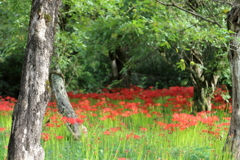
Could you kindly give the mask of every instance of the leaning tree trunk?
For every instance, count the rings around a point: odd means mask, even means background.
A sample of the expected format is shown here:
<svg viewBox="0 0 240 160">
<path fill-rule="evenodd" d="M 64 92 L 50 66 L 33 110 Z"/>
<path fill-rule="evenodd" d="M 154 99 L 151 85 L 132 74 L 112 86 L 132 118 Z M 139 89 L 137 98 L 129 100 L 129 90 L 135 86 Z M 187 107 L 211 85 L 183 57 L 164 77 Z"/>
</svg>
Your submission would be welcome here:
<svg viewBox="0 0 240 160">
<path fill-rule="evenodd" d="M 200 67 L 199 66 L 199 65 L 203 66 L 202 58 L 199 58 L 200 56 L 197 51 L 193 50 L 192 49 L 191 54 L 195 63 L 194 65 L 190 67 L 190 72 L 191 72 L 190 76 L 194 87 L 194 94 L 193 99 L 194 103 L 192 109 L 192 113 L 194 113 L 204 111 L 211 111 L 211 100 L 213 95 L 216 88 L 217 83 L 219 78 L 219 76 L 216 72 L 207 72 Z"/>
<path fill-rule="evenodd" d="M 61 71 L 57 65 L 56 66 L 54 70 L 50 72 L 51 85 L 57 102 L 57 106 L 59 111 L 64 117 L 77 119 L 78 117 L 75 112 L 70 102 L 65 88 L 64 77 Z M 68 123 L 66 123 L 67 126 L 69 130 L 77 141 L 78 141 L 83 134 L 86 135 L 87 133 L 87 128 L 81 124 L 79 124 L 76 120 L 74 124 Z"/>
<path fill-rule="evenodd" d="M 57 19 L 58 10 L 60 5 L 60 0 L 49 1 L 47 0 L 33 0 L 29 27 L 29 31 L 28 42 L 26 48 L 26 54 L 22 72 L 20 92 L 16 106 L 15 106 L 12 118 L 12 125 L 9 144 L 8 147 L 8 160 L 44 160 L 44 151 L 40 144 L 41 133 L 42 129 L 42 122 L 44 115 L 46 107 L 50 97 L 50 93 L 48 91 L 48 87 L 49 69 L 51 56 L 53 52 L 54 39 L 55 31 L 55 27 Z"/>
<path fill-rule="evenodd" d="M 231 34 L 232 38 L 230 42 L 230 47 L 229 58 L 232 76 L 232 89 L 233 87 L 232 94 L 232 113 L 230 127 L 229 131 L 224 148 L 225 151 L 229 151 L 233 153 L 235 158 L 236 159 L 240 159 L 240 39 L 239 41 L 240 35 L 240 2 L 236 1 L 233 7 L 229 13 L 228 12 L 227 19 L 228 29 L 235 32 Z"/>
</svg>

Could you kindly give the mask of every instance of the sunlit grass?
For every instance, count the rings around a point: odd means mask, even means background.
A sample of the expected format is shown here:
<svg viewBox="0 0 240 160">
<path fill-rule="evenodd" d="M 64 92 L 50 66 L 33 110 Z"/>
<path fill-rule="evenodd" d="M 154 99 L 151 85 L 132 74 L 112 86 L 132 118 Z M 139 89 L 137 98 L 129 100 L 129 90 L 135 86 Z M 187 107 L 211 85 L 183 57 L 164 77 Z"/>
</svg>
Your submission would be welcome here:
<svg viewBox="0 0 240 160">
<path fill-rule="evenodd" d="M 213 111 L 208 113 L 204 112 L 200 113 L 195 116 L 190 114 L 191 108 L 192 87 L 173 87 L 169 89 L 157 90 L 145 90 L 135 87 L 131 89 L 124 89 L 117 92 L 110 93 L 106 92 L 99 94 L 79 94 L 75 95 L 68 93 L 72 100 L 72 104 L 80 119 L 84 120 L 83 125 L 88 128 L 88 133 L 82 137 L 80 141 L 75 141 L 62 120 L 62 116 L 57 111 L 55 102 L 51 102 L 46 112 L 44 123 L 41 143 L 45 150 L 45 160 L 127 160 L 170 160 L 174 159 L 185 160 L 209 160 L 222 159 L 225 155 L 224 159 L 231 159 L 227 153 L 222 153 L 222 149 L 224 145 L 229 125 L 230 104 L 227 104 L 222 100 L 220 95 L 216 95 L 213 101 Z M 5 111 L 2 106 L 13 106 L 10 102 L 16 101 L 3 98 L 0 102 L 0 129 L 5 128 L 0 133 L 0 159 L 6 158 L 7 151 L 6 147 L 8 142 L 11 122 L 11 110 Z"/>
</svg>

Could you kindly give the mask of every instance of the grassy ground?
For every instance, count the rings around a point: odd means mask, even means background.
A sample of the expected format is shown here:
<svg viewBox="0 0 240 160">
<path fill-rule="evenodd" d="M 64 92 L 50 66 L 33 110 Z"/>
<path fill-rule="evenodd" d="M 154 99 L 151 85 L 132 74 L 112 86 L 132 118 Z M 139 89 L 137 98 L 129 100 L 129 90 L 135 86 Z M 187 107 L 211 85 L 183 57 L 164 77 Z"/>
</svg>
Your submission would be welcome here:
<svg viewBox="0 0 240 160">
<path fill-rule="evenodd" d="M 126 89 L 104 90 L 104 92 L 99 94 L 94 93 L 88 94 L 75 94 L 69 93 L 74 108 L 82 124 L 88 128 L 88 133 L 84 135 L 80 141 L 75 141 L 65 125 L 66 119 L 58 113 L 55 102 L 50 102 L 46 111 L 42 136 L 42 145 L 45 150 L 45 159 L 48 160 L 146 160 L 206 160 L 231 159 L 227 153 L 222 153 L 222 150 L 228 130 L 231 110 L 230 104 L 225 102 L 220 96 L 227 93 L 222 89 L 218 89 L 213 100 L 213 112 L 201 112 L 194 116 L 190 114 L 192 103 L 191 98 L 193 94 L 193 87 L 173 87 L 169 89 L 163 89 L 159 90 L 149 89 L 145 90 L 133 86 L 130 90 Z M 16 101 L 12 98 L 8 97 L 0 100 L 0 159 L 6 158 L 11 122 L 12 107 Z"/>
</svg>

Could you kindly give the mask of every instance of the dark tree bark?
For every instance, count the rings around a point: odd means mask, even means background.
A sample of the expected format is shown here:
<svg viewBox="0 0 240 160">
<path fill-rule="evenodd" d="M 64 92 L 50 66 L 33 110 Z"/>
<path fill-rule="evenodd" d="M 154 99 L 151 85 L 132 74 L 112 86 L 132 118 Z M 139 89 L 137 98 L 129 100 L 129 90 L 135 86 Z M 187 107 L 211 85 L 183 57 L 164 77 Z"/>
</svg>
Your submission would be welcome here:
<svg viewBox="0 0 240 160">
<path fill-rule="evenodd" d="M 42 122 L 44 115 L 46 107 L 50 97 L 49 87 L 49 69 L 51 56 L 53 52 L 55 29 L 57 18 L 58 11 L 61 1 L 59 0 L 33 0 L 32 5 L 29 29 L 28 42 L 26 48 L 26 52 L 25 61 L 23 66 L 21 82 L 20 92 L 17 103 L 14 109 L 12 120 L 12 125 L 10 139 L 8 147 L 8 160 L 44 160 L 44 151 L 40 144 L 41 133 L 42 129 Z"/>
<path fill-rule="evenodd" d="M 121 80 L 120 87 L 129 88 L 130 86 L 130 78 L 131 72 L 128 68 L 126 72 L 123 72 L 124 67 L 128 60 L 128 55 L 126 54 L 127 50 L 127 47 L 118 47 L 115 51 L 114 53 L 109 53 L 109 56 L 111 60 L 112 70 L 112 80 Z"/>
<path fill-rule="evenodd" d="M 227 16 L 227 28 L 235 33 L 231 33 L 232 39 L 230 42 L 230 47 L 229 58 L 232 76 L 232 113 L 230 127 L 229 131 L 224 148 L 225 151 L 229 151 L 233 153 L 235 158 L 236 159 L 240 159 L 240 105 L 240 96 L 239 98 L 240 92 L 240 39 L 239 41 L 240 35 L 240 0 L 236 0 L 233 7 Z"/>
</svg>

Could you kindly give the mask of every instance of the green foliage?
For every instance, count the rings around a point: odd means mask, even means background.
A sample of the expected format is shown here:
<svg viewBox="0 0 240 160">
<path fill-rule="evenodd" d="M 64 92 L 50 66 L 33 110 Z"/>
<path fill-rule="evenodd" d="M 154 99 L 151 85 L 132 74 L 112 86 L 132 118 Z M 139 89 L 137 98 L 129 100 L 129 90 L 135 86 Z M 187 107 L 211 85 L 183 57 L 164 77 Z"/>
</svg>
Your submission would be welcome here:
<svg viewBox="0 0 240 160">
<path fill-rule="evenodd" d="M 65 76 L 67 89 L 71 91 L 86 92 L 99 92 L 102 87 L 103 89 L 106 85 L 110 84 L 110 67 L 108 63 L 108 57 L 105 56 L 100 54 L 90 60 L 86 58 L 79 54 L 74 56 L 70 57 L 71 62 L 63 69 L 63 72 Z"/>
<path fill-rule="evenodd" d="M 57 31 L 55 51 L 60 55 L 53 57 L 54 63 L 58 63 L 65 74 L 68 90 L 96 91 L 103 86 L 110 83 L 111 65 L 108 56 L 109 52 L 113 52 L 117 47 L 126 47 L 128 59 L 124 66 L 123 72 L 129 69 L 135 74 L 145 74 L 140 77 L 140 82 L 132 78 L 132 83 L 146 86 L 168 87 L 172 85 L 190 85 L 186 68 L 190 67 L 192 61 L 196 65 L 207 71 L 207 74 L 221 74 L 221 83 L 231 85 L 230 72 L 226 58 L 228 50 L 229 32 L 225 29 L 207 22 L 197 16 L 193 16 L 183 11 L 173 7 L 167 7 L 157 2 L 149 0 L 120 1 L 112 0 L 101 1 L 97 0 L 77 1 L 79 0 L 63 0 L 63 6 L 61 12 L 60 25 Z M 0 30 L 0 61 L 4 61 L 7 56 L 19 51 L 25 47 L 27 36 L 27 29 L 29 18 L 30 4 L 30 0 L 24 0 L 20 2 L 15 0 L 5 1 L 0 3 L 0 16 L 2 23 Z M 215 20 L 220 26 L 225 26 L 225 16 L 222 11 L 229 10 L 229 7 L 210 1 L 201 1 L 201 4 L 193 11 L 211 20 Z M 200 54 L 203 64 L 200 65 L 196 60 L 192 59 L 191 54 L 192 49 L 197 50 Z M 185 9 L 193 9 L 184 1 L 176 1 L 179 6 Z M 151 80 L 150 75 L 161 77 L 157 80 Z M 151 57 L 154 57 L 154 65 L 152 61 Z M 182 74 L 178 68 L 184 70 Z M 167 0 L 163 2 L 170 3 L 172 2 Z M 185 63 L 181 62 L 180 59 L 184 59 Z"/>
<path fill-rule="evenodd" d="M 192 84 L 189 80 L 189 75 L 186 71 L 182 71 L 173 66 L 170 62 L 165 59 L 162 58 L 160 54 L 156 54 L 143 61 L 139 62 L 139 63 L 132 71 L 132 83 L 136 85 L 140 86 L 144 88 L 148 88 L 149 86 L 153 86 L 156 88 L 167 88 L 173 86 L 188 86 Z M 177 61 L 171 61 L 174 63 Z M 173 59 L 177 60 L 176 58 Z"/>
<path fill-rule="evenodd" d="M 0 34 L 0 95 L 17 97 L 19 92 L 20 79 L 23 60 L 24 49 L 27 41 L 28 25 L 29 20 L 30 4 L 31 0 L 24 0 L 20 1 L 14 0 L 4 1 L 0 2 L 0 17 L 1 21 Z"/>
<path fill-rule="evenodd" d="M 16 48 L 20 48 L 24 46 L 25 46 L 28 31 L 27 29 L 29 20 L 30 4 L 30 0 L 22 0 L 21 2 L 16 0 L 7 0 L 9 1 L 4 1 L 0 3 L 0 17 L 1 21 L 0 34 L 0 60 L 2 59 L 13 52 Z"/>
</svg>

